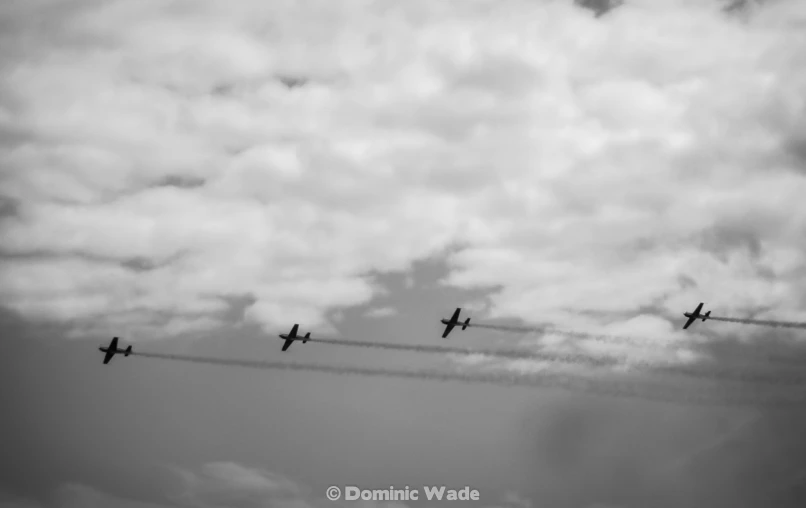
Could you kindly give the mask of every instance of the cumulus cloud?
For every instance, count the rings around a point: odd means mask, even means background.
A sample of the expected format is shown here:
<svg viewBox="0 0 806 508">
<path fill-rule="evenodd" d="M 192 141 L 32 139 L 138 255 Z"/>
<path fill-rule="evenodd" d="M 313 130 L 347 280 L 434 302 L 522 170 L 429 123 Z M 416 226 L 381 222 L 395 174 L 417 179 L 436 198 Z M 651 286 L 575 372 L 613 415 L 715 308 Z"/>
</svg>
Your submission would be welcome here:
<svg viewBox="0 0 806 508">
<path fill-rule="evenodd" d="M 748 313 L 764 308 L 791 314 L 804 299 L 806 127 L 806 6 L 797 0 L 764 3 L 744 19 L 729 15 L 718 2 L 679 0 L 627 2 L 598 19 L 585 6 L 601 10 L 609 2 L 374 2 L 241 2 L 234 6 L 211 2 L 116 2 L 63 4 L 51 13 L 51 1 L 3 8 L 4 43 L 0 107 L 0 197 L 15 207 L 0 223 L 0 303 L 26 316 L 75 324 L 123 322 L 146 333 L 167 322 L 166 335 L 218 325 L 231 297 L 249 297 L 254 302 L 243 315 L 268 329 L 286 327 L 289 320 L 324 325 L 326 311 L 368 302 L 378 290 L 367 273 L 406 269 L 414 261 L 462 245 L 449 259 L 452 270 L 445 283 L 467 288 L 500 287 L 490 300 L 491 315 L 566 322 L 593 311 L 592 325 L 617 327 L 651 306 L 645 332 L 703 300 L 722 313 Z M 34 12 L 50 30 L 40 31 L 26 19 Z"/>
</svg>

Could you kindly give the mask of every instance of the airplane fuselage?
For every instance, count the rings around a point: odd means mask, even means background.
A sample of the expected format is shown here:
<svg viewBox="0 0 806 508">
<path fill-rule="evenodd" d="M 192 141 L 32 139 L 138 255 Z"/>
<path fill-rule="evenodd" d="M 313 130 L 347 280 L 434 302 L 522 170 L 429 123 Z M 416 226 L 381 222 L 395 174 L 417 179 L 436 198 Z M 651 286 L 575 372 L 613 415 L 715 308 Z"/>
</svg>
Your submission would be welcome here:
<svg viewBox="0 0 806 508">
<path fill-rule="evenodd" d="M 117 348 L 118 342 L 118 337 L 114 337 L 108 346 L 101 346 L 97 349 L 105 354 L 103 362 L 104 364 L 108 364 L 116 354 L 120 354 L 127 358 L 132 352 L 132 347 L 131 345 L 123 349 Z"/>
<path fill-rule="evenodd" d="M 460 325 L 462 330 L 465 330 L 469 324 L 470 318 L 468 318 L 463 322 L 459 322 L 459 316 L 462 308 L 457 308 L 453 314 L 450 319 L 443 318 L 439 320 L 446 328 L 442 335 L 442 338 L 447 338 L 447 337 L 453 329 L 453 328 Z"/>
<path fill-rule="evenodd" d="M 297 334 L 299 324 L 294 324 L 294 325 L 289 333 L 278 334 L 279 337 L 285 341 L 281 350 L 286 352 L 293 342 L 297 341 L 301 341 L 303 344 L 310 340 L 310 332 L 308 332 L 302 336 Z"/>
<path fill-rule="evenodd" d="M 280 334 L 279 337 L 284 340 L 302 341 L 304 343 L 308 341 L 309 340 L 311 340 L 309 336 L 304 336 L 296 335 L 290 336 L 287 334 Z"/>
<path fill-rule="evenodd" d="M 684 312 L 683 315 L 689 320 L 684 324 L 683 329 L 687 329 L 698 319 L 704 322 L 710 317 L 711 311 L 705 313 L 701 313 L 704 303 L 700 302 L 693 312 Z"/>
<path fill-rule="evenodd" d="M 686 312 L 684 315 L 685 317 L 690 318 L 700 319 L 703 321 L 707 320 L 709 316 L 710 312 L 704 315 L 702 314 L 694 314 Z"/>
</svg>

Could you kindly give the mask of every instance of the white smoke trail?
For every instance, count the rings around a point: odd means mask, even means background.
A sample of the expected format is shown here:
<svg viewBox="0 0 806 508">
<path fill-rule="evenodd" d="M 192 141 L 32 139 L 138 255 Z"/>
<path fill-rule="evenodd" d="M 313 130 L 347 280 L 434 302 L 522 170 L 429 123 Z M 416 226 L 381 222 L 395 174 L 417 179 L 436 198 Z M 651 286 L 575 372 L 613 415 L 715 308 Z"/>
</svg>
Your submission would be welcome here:
<svg viewBox="0 0 806 508">
<path fill-rule="evenodd" d="M 684 350 L 700 350 L 709 344 L 707 342 L 697 341 L 688 341 L 684 343 L 666 343 L 640 337 L 612 335 L 568 330 L 547 326 L 521 327 L 480 323 L 471 323 L 467 326 L 507 332 L 522 333 L 536 333 L 553 334 L 606 344 L 622 344 L 644 349 L 650 349 L 673 352 Z M 765 344 L 744 344 L 742 352 L 722 352 L 719 357 L 747 362 L 760 362 L 798 368 L 806 367 L 806 358 L 800 358 L 770 353 L 770 346 Z M 743 320 L 739 321 L 732 318 L 709 317 L 716 320 L 743 322 L 751 320 Z M 798 323 L 788 323 L 792 325 L 798 325 Z M 765 322 L 753 322 L 756 324 Z"/>
<path fill-rule="evenodd" d="M 802 329 L 806 329 L 806 323 L 798 322 L 791 322 L 772 320 L 761 320 L 738 318 L 734 318 L 714 316 L 709 316 L 707 320 L 712 320 L 719 321 L 764 326 L 788 328 Z"/>
<path fill-rule="evenodd" d="M 694 392 L 662 386 L 640 386 L 632 382 L 613 382 L 597 379 L 574 376 L 539 373 L 533 374 L 515 374 L 507 372 L 449 372 L 430 369 L 416 369 L 412 370 L 278 362 L 197 357 L 184 355 L 132 352 L 131 356 L 174 360 L 205 364 L 242 367 L 272 370 L 283 370 L 326 373 L 330 374 L 429 380 L 433 381 L 488 384 L 511 387 L 517 386 L 578 391 L 595 395 L 636 398 L 662 402 L 691 405 L 720 406 L 764 405 L 792 409 L 803 408 L 804 397 L 788 398 L 749 397 L 745 394 L 720 394 L 708 397 L 701 391 Z"/>
<path fill-rule="evenodd" d="M 453 354 L 466 355 L 483 355 L 502 358 L 515 359 L 536 360 L 597 366 L 617 365 L 621 361 L 616 357 L 595 357 L 588 355 L 572 353 L 568 354 L 512 349 L 481 349 L 433 345 L 419 345 L 397 344 L 377 342 L 356 341 L 345 339 L 318 339 L 310 338 L 309 342 L 342 346 L 429 353 Z"/>
<path fill-rule="evenodd" d="M 646 361 L 630 361 L 624 356 L 593 357 L 585 354 L 567 354 L 518 350 L 492 350 L 430 345 L 413 345 L 358 341 L 343 339 L 312 339 L 306 339 L 311 342 L 341 346 L 371 348 L 428 353 L 471 355 L 483 355 L 509 359 L 545 361 L 572 364 L 581 364 L 599 367 L 603 367 L 629 364 L 635 370 L 668 375 L 727 381 L 735 381 L 749 383 L 763 383 L 775 385 L 806 385 L 806 375 L 793 373 L 774 373 L 754 372 L 745 367 L 733 369 L 706 365 L 691 366 L 660 364 Z"/>
<path fill-rule="evenodd" d="M 502 331 L 508 332 L 525 333 L 550 333 L 575 338 L 613 344 L 622 344 L 643 347 L 647 347 L 673 349 L 679 349 L 679 345 L 657 344 L 651 343 L 645 338 L 629 336 L 602 334 L 570 330 L 548 326 L 521 327 L 504 325 L 497 325 L 481 323 L 471 323 L 467 326 L 472 327 Z"/>
</svg>

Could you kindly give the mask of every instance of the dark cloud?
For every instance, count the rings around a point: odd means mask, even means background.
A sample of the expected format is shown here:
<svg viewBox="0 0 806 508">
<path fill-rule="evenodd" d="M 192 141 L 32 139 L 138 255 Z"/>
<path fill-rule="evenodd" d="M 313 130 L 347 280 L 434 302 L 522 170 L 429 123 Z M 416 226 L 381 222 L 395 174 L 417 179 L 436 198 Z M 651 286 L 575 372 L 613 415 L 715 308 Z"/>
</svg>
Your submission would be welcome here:
<svg viewBox="0 0 806 508">
<path fill-rule="evenodd" d="M 0 196 L 0 221 L 7 218 L 16 216 L 18 212 L 19 208 L 19 204 L 16 200 L 6 197 Z"/>
<path fill-rule="evenodd" d="M 701 234 L 701 248 L 706 251 L 712 253 L 723 261 L 727 260 L 727 256 L 737 250 L 746 250 L 753 258 L 757 259 L 761 253 L 762 246 L 759 231 L 753 225 L 754 217 L 747 217 L 745 221 L 735 220 L 728 220 L 722 221 L 705 230 Z"/>
<path fill-rule="evenodd" d="M 575 507 L 597 502 L 623 506 L 743 508 L 770 506 L 785 508 L 803 506 L 806 463 L 806 411 L 778 411 L 760 405 L 743 409 L 672 408 L 628 402 L 606 403 L 594 400 L 571 399 L 554 406 L 537 408 L 529 420 L 529 430 L 526 436 L 535 486 L 532 496 L 554 507 Z M 806 348 L 775 332 L 765 331 L 756 337 L 769 349 L 793 357 L 806 358 Z M 738 357 L 759 346 L 743 345 L 733 340 L 715 341 L 708 349 L 727 368 L 726 351 Z M 780 367 L 758 365 L 772 375 L 780 374 Z"/>
<path fill-rule="evenodd" d="M 722 10 L 727 13 L 738 13 L 745 12 L 754 6 L 759 4 L 764 3 L 764 0 L 722 0 L 723 6 Z"/>
<path fill-rule="evenodd" d="M 623 4 L 623 0 L 574 0 L 575 4 L 592 11 L 596 17 L 601 17 L 619 6 Z"/>
<path fill-rule="evenodd" d="M 284 76 L 278 76 L 277 79 L 285 86 L 290 89 L 298 88 L 303 86 L 308 83 L 308 79 L 303 77 L 297 76 L 291 76 L 288 75 Z"/>
<path fill-rule="evenodd" d="M 17 62 L 17 58 L 23 56 L 30 58 L 48 54 L 55 46 L 61 49 L 80 49 L 97 48 L 99 43 L 110 42 L 99 34 L 89 33 L 86 28 L 78 25 L 77 21 L 84 14 L 107 4 L 104 0 L 29 0 L 24 1 L 9 1 L 0 3 L 0 66 L 6 66 Z"/>
<path fill-rule="evenodd" d="M 169 175 L 164 178 L 155 185 L 158 187 L 175 187 L 185 189 L 191 189 L 203 186 L 205 182 L 203 178 L 184 175 Z"/>
<path fill-rule="evenodd" d="M 795 136 L 786 141 L 785 146 L 787 151 L 795 160 L 795 168 L 801 173 L 806 174 L 806 135 L 798 135 L 800 136 Z"/>
</svg>

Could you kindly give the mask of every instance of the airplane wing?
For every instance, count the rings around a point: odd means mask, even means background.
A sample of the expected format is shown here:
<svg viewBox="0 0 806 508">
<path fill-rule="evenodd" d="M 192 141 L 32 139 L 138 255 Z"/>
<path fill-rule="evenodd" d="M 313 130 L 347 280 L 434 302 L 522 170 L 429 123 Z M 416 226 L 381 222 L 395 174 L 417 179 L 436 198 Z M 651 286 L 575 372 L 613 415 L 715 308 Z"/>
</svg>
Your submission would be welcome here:
<svg viewBox="0 0 806 508">
<path fill-rule="evenodd" d="M 683 329 L 687 329 L 696 319 L 700 317 L 700 311 L 702 310 L 704 303 L 701 301 L 694 311 L 690 314 L 686 314 L 689 318 L 687 322 L 684 324 Z"/>
<path fill-rule="evenodd" d="M 109 349 L 113 351 L 117 350 L 118 341 L 118 337 L 114 337 L 111 341 L 109 347 Z"/>
<path fill-rule="evenodd" d="M 289 339 L 286 339 L 282 347 L 282 351 L 286 351 L 294 341 L 292 338 L 287 338 Z"/>
<path fill-rule="evenodd" d="M 288 335 L 290 337 L 296 337 L 298 329 L 299 324 L 294 324 L 291 330 Z"/>
<path fill-rule="evenodd" d="M 108 364 L 115 354 L 115 349 L 114 349 L 110 347 L 107 351 L 104 357 L 103 364 Z"/>
<path fill-rule="evenodd" d="M 458 318 L 461 310 L 461 308 L 457 308 L 447 323 L 443 319 L 443 323 L 446 323 L 446 328 L 441 338 L 446 338 L 451 331 L 458 322 Z"/>
</svg>

